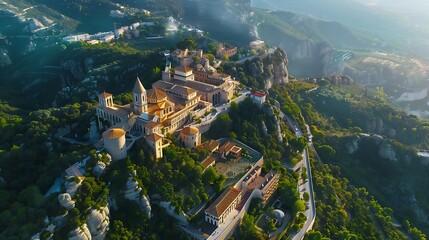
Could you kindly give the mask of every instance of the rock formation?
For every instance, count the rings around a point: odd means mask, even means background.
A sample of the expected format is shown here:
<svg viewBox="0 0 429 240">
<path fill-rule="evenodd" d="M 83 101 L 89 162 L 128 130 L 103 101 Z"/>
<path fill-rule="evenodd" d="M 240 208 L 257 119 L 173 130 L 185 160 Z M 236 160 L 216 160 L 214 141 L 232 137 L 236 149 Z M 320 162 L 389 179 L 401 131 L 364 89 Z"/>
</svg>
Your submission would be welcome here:
<svg viewBox="0 0 429 240">
<path fill-rule="evenodd" d="M 66 190 L 67 193 L 72 197 L 74 196 L 81 185 L 81 182 L 79 178 L 75 177 L 67 177 L 66 182 L 64 183 Z"/>
<path fill-rule="evenodd" d="M 151 216 L 151 206 L 149 200 L 149 198 L 147 196 L 143 195 L 140 199 L 140 205 L 143 211 L 147 214 L 148 218 L 152 217 Z"/>
<path fill-rule="evenodd" d="M 59 228 L 63 227 L 66 223 L 66 218 L 68 214 L 68 212 L 66 212 L 62 215 L 59 215 L 51 218 L 51 222 L 58 228 Z"/>
<path fill-rule="evenodd" d="M 68 210 L 69 210 L 75 207 L 75 201 L 73 201 L 69 193 L 58 194 L 58 199 L 60 206 L 66 208 Z"/>
<path fill-rule="evenodd" d="M 160 206 L 166 210 L 168 215 L 169 215 L 177 220 L 182 224 L 185 225 L 189 225 L 189 223 L 187 219 L 186 215 L 183 211 L 180 213 L 179 214 L 175 212 L 175 207 L 170 205 L 172 204 L 169 202 L 162 201 L 159 203 L 159 207 Z"/>
<path fill-rule="evenodd" d="M 352 154 L 356 152 L 359 148 L 359 138 L 360 140 L 359 136 L 356 136 L 355 138 L 350 141 L 346 143 L 346 149 L 349 154 Z"/>
<path fill-rule="evenodd" d="M 101 176 L 104 172 L 106 168 L 106 164 L 100 161 L 94 166 L 94 167 L 92 171 L 93 171 L 94 176 L 98 177 Z"/>
<path fill-rule="evenodd" d="M 81 225 L 83 226 L 78 227 L 75 229 L 69 232 L 68 237 L 69 240 L 92 240 L 92 237 L 90 232 L 86 224 Z"/>
<path fill-rule="evenodd" d="M 136 173 L 135 170 L 132 175 L 130 177 L 126 184 L 126 187 L 124 191 L 125 198 L 129 200 L 134 201 L 139 205 L 141 210 L 145 212 L 149 219 L 151 216 L 151 206 L 148 197 L 141 195 L 142 188 L 139 187 L 137 182 L 132 180 L 134 175 L 135 177 Z"/>
<path fill-rule="evenodd" d="M 288 57 L 285 51 L 280 49 L 276 49 L 276 51 L 272 54 L 273 56 L 273 83 L 276 84 L 284 84 L 289 82 L 289 75 L 287 67 L 288 61 Z"/>
<path fill-rule="evenodd" d="M 261 124 L 262 129 L 264 136 L 267 136 L 268 134 L 268 130 L 264 121 L 262 121 Z"/>
<path fill-rule="evenodd" d="M 126 187 L 124 191 L 125 198 L 129 200 L 134 201 L 139 197 L 140 193 L 143 190 L 138 186 L 138 182 L 137 181 L 133 181 L 133 177 L 131 175 L 126 184 Z"/>
<path fill-rule="evenodd" d="M 106 170 L 107 166 L 109 166 L 112 160 L 111 156 L 108 154 L 106 154 L 105 158 L 103 161 L 103 156 L 100 154 L 98 154 L 97 157 L 99 161 L 97 162 L 92 171 L 93 173 L 96 177 L 100 177 L 104 172 Z"/>
<path fill-rule="evenodd" d="M 283 141 L 283 135 L 281 131 L 280 121 L 276 116 L 276 132 L 277 138 L 279 143 L 282 143 Z"/>
<path fill-rule="evenodd" d="M 391 160 L 392 161 L 397 161 L 396 153 L 393 148 L 391 144 L 386 141 L 385 141 L 380 145 L 378 153 L 380 157 Z"/>
<path fill-rule="evenodd" d="M 99 210 L 97 209 L 92 209 L 90 214 L 87 219 L 86 223 L 91 234 L 93 240 L 100 240 L 104 239 L 107 233 L 109 225 L 110 220 L 109 219 L 109 209 L 107 206 Z"/>
</svg>

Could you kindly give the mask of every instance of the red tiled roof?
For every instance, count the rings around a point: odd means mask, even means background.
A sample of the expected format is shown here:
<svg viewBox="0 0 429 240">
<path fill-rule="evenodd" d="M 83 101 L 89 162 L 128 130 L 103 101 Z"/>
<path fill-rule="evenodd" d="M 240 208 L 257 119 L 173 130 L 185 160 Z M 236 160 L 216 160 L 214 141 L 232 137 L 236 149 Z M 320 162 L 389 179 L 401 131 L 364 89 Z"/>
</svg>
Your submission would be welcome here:
<svg viewBox="0 0 429 240">
<path fill-rule="evenodd" d="M 265 97 L 267 94 L 265 92 L 259 91 L 257 91 L 251 94 L 254 96 L 259 97 Z"/>
<path fill-rule="evenodd" d="M 167 94 L 163 91 L 157 88 L 153 88 L 147 91 L 147 98 L 153 100 L 159 101 L 164 100 L 167 96 Z"/>
<path fill-rule="evenodd" d="M 231 149 L 236 145 L 233 143 L 228 141 L 226 142 L 219 148 L 219 152 L 223 153 L 227 153 L 231 151 Z"/>
<path fill-rule="evenodd" d="M 205 149 L 211 152 L 212 152 L 218 148 L 219 146 L 219 142 L 215 140 L 209 140 L 205 142 L 201 145 L 201 146 Z"/>
<path fill-rule="evenodd" d="M 209 166 L 214 162 L 216 161 L 216 157 L 212 156 L 209 156 L 201 162 L 202 167 L 205 169 Z"/>
<path fill-rule="evenodd" d="M 204 211 L 214 216 L 219 217 L 222 215 L 235 199 L 241 194 L 241 190 L 239 190 L 235 188 L 231 188 L 226 190 Z"/>
<path fill-rule="evenodd" d="M 181 132 L 182 134 L 189 135 L 195 135 L 199 133 L 199 129 L 195 127 L 189 126 L 185 127 L 184 127 Z"/>
</svg>

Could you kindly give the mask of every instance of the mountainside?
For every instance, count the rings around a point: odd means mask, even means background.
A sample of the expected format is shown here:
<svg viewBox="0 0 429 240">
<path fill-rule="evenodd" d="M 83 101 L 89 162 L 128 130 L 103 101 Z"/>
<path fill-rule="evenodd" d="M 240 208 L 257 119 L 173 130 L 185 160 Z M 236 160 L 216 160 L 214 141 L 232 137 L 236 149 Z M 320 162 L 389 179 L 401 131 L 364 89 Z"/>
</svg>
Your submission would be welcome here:
<svg viewBox="0 0 429 240">
<path fill-rule="evenodd" d="M 404 5 L 398 1 L 390 1 L 386 2 L 380 1 L 357 1 L 353 0 L 343 1 L 333 0 L 321 1 L 303 0 L 305 1 L 281 0 L 256 0 L 252 2 L 254 6 L 274 10 L 281 10 L 294 12 L 308 15 L 323 20 L 340 22 L 350 27 L 362 30 L 382 40 L 388 44 L 392 44 L 421 57 L 429 58 L 428 42 L 424 40 L 429 36 L 429 26 L 427 23 L 427 3 L 419 0 L 414 0 Z"/>
<path fill-rule="evenodd" d="M 427 149 L 429 145 L 429 122 L 422 120 L 391 107 L 382 91 L 372 92 L 353 83 L 336 83 L 330 79 L 331 84 L 324 80 L 320 80 L 318 89 L 307 93 L 298 83 L 288 89 L 301 108 L 302 113 L 310 127 L 313 135 L 314 145 L 324 163 L 328 163 L 339 167 L 338 172 L 341 172 L 341 176 L 349 179 L 352 184 L 365 187 L 378 201 L 394 209 L 398 220 L 393 219 L 403 225 L 406 219 L 411 220 L 427 233 L 429 224 L 428 195 L 420 189 L 427 187 L 427 181 L 423 179 L 428 169 L 428 159 L 417 154 L 418 149 Z"/>
</svg>

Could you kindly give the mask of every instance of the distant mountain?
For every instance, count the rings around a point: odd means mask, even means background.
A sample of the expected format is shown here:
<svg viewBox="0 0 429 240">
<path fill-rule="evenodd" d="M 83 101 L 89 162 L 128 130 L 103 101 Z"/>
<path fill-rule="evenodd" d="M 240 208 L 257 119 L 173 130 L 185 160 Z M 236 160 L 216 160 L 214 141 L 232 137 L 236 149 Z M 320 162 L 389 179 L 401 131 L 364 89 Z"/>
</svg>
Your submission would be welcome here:
<svg viewBox="0 0 429 240">
<path fill-rule="evenodd" d="M 427 16 L 428 3 L 420 0 L 413 0 L 412 2 L 386 1 L 367 1 L 345 0 L 347 1 L 335 0 L 316 1 L 308 0 L 297 1 L 291 0 L 253 0 L 252 3 L 254 7 L 264 8 L 274 10 L 282 10 L 305 14 L 328 21 L 336 21 L 351 27 L 365 31 L 389 43 L 420 56 L 429 59 L 429 45 L 426 40 L 429 36 L 429 26 Z"/>
</svg>

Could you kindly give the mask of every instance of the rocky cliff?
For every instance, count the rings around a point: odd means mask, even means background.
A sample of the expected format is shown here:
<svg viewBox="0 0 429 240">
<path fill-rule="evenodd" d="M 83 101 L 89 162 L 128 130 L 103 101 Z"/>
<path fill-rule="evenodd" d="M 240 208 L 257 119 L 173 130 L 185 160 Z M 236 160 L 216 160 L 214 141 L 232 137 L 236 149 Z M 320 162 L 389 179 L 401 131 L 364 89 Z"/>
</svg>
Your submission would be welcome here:
<svg viewBox="0 0 429 240">
<path fill-rule="evenodd" d="M 251 86 L 262 89 L 269 89 L 274 84 L 285 84 L 289 82 L 288 61 L 289 63 L 288 57 L 285 51 L 279 48 L 275 49 L 276 50 L 271 49 L 266 51 L 257 56 L 252 59 L 245 62 L 241 65 L 237 65 L 237 67 L 233 67 L 228 73 L 246 85 Z"/>
<path fill-rule="evenodd" d="M 383 42 L 377 39 L 368 39 L 365 34 L 347 27 L 337 22 L 325 21 L 285 11 L 273 11 L 255 10 L 255 17 L 251 19 L 257 26 L 258 35 L 270 45 L 284 49 L 289 54 L 291 74 L 298 77 L 330 76 L 334 74 L 347 75 L 361 83 L 393 86 L 398 89 L 418 89 L 424 86 L 429 75 L 424 63 L 418 59 L 411 57 L 405 57 L 398 54 Z M 369 53 L 368 49 L 380 49 Z"/>
<path fill-rule="evenodd" d="M 272 83 L 275 84 L 284 84 L 289 82 L 289 73 L 287 68 L 288 62 L 289 62 L 287 53 L 283 50 L 281 49 L 277 49 L 271 56 L 273 61 L 272 62 L 272 68 L 273 72 Z"/>
<path fill-rule="evenodd" d="M 104 239 L 106 235 L 109 228 L 109 221 L 110 223 L 109 214 L 109 209 L 107 206 L 100 209 L 92 209 L 90 215 L 88 216 L 86 224 L 91 234 L 93 240 L 100 240 Z"/>
</svg>

